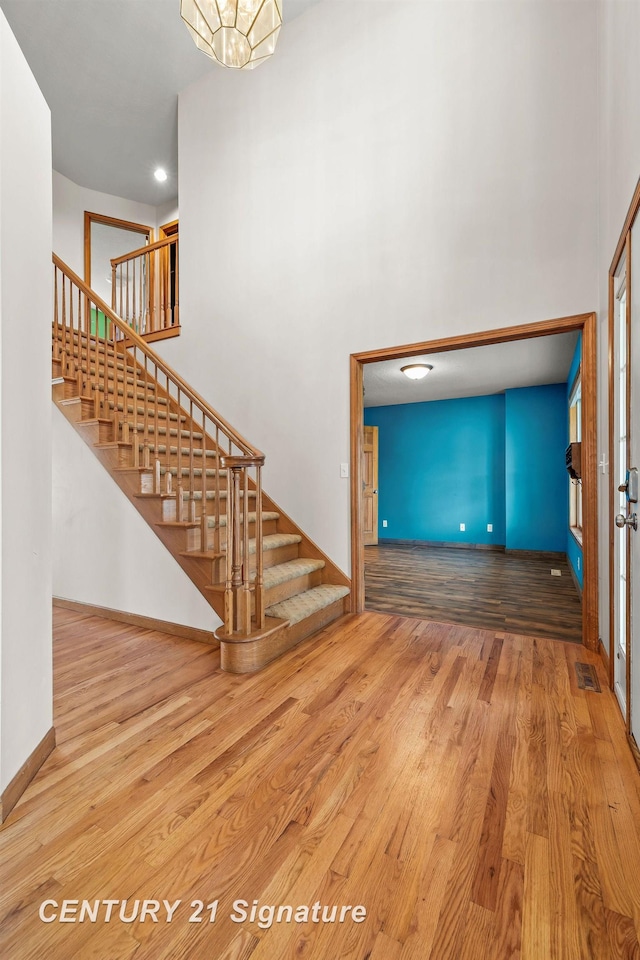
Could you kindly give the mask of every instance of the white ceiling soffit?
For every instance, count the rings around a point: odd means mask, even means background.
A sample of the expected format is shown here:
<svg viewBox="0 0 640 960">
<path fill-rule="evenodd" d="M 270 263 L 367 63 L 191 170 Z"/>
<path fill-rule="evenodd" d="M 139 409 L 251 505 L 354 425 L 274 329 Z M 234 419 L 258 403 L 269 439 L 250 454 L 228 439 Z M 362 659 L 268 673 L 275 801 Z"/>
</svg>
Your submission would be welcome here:
<svg viewBox="0 0 640 960">
<path fill-rule="evenodd" d="M 176 199 L 178 190 L 177 123 L 177 94 L 206 73 L 223 69 L 197 50 L 179 14 L 179 0 L 0 0 L 0 4 L 52 112 L 53 168 L 82 186 L 156 206 Z M 283 16 L 286 23 L 320 0 L 283 0 Z M 162 165 L 170 176 L 163 185 L 153 179 L 153 170 Z"/>
<path fill-rule="evenodd" d="M 568 333 L 418 356 L 364 365 L 365 407 L 390 405 L 495 394 L 508 389 L 566 382 L 578 338 L 578 331 Z M 422 362 L 433 364 L 433 370 L 422 380 L 409 380 L 399 369 L 404 365 Z"/>
</svg>

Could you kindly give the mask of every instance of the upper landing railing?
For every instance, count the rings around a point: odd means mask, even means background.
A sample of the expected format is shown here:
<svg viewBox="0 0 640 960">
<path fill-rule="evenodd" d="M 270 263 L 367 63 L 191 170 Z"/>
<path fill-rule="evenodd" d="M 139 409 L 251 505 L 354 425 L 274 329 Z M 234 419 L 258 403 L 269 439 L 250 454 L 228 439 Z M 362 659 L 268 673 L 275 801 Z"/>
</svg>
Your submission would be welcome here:
<svg viewBox="0 0 640 960">
<path fill-rule="evenodd" d="M 144 336 L 152 334 L 167 334 L 179 327 L 179 263 L 178 259 L 179 241 L 178 233 L 111 260 L 112 280 L 112 298 L 111 307 L 115 314 L 137 333 Z"/>
</svg>

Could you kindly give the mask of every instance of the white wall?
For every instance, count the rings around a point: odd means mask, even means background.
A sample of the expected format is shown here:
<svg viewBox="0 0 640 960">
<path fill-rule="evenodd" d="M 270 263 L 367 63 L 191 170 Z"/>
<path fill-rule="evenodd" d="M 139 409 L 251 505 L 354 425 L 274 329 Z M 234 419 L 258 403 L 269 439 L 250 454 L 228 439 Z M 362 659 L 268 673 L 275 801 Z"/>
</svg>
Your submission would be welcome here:
<svg viewBox="0 0 640 960">
<path fill-rule="evenodd" d="M 211 630 L 220 622 L 216 615 L 60 413 L 54 409 L 53 433 L 53 591 L 55 596 Z M 54 170 L 53 175 L 53 249 L 80 277 L 84 276 L 84 210 L 152 226 L 153 229 L 178 217 L 177 203 L 173 202 L 158 208 L 83 188 Z"/>
<path fill-rule="evenodd" d="M 1 466 L 0 521 L 2 538 L 0 590 L 1 641 L 0 658 L 0 793 L 9 783 L 52 726 L 51 583 L 51 384 L 51 143 L 49 110 L 2 13 L 0 17 L 0 454 Z"/>
<path fill-rule="evenodd" d="M 179 218 L 179 211 L 177 201 L 172 201 L 156 208 L 156 219 L 157 227 L 173 222 Z"/>
<path fill-rule="evenodd" d="M 80 186 L 56 171 L 53 171 L 53 250 L 69 266 L 84 279 L 84 213 L 87 211 L 142 224 L 157 229 L 157 207 L 102 193 Z"/>
<path fill-rule="evenodd" d="M 597 307 L 596 5 L 590 2 L 486 3 L 357 2 L 321 3 L 286 27 L 273 60 L 246 76 L 219 70 L 186 90 L 179 99 L 182 337 L 159 347 L 172 364 L 247 437 L 267 454 L 265 488 L 346 571 L 349 562 L 348 481 L 339 478 L 339 463 L 349 458 L 348 357 L 351 352 L 591 311 Z M 332 19 L 339 5 L 340 27 Z"/>
<path fill-rule="evenodd" d="M 212 631 L 221 622 L 144 520 L 117 487 L 104 468 L 60 412 L 53 408 L 53 522 L 55 534 L 53 548 L 53 592 L 55 596 Z"/>
<path fill-rule="evenodd" d="M 599 289 L 599 449 L 608 458 L 608 273 L 640 173 L 640 112 L 638 108 L 638 96 L 640 89 L 640 4 L 626 0 L 607 0 L 598 6 L 599 132 L 599 260 L 598 267 Z M 599 473 L 600 553 L 600 631 L 606 650 L 610 645 L 609 628 L 608 550 L 609 532 L 609 468 L 605 474 Z"/>
</svg>

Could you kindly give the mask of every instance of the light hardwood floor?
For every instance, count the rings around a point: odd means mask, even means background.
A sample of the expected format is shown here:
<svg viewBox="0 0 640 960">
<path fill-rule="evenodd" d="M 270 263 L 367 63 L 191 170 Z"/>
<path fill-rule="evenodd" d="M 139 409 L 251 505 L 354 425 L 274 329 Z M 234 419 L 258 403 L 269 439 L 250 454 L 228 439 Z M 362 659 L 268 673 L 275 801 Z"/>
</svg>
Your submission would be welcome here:
<svg viewBox="0 0 640 960">
<path fill-rule="evenodd" d="M 252 677 L 222 674 L 215 648 L 59 609 L 55 610 L 55 716 L 58 745 L 0 831 L 0 956 L 5 960 L 233 960 L 338 960 L 637 960 L 640 955 L 640 779 L 625 740 L 619 712 L 600 668 L 602 694 L 577 689 L 575 660 L 598 663 L 593 654 L 571 644 L 371 613 L 347 618 Z M 99 914 L 97 922 L 43 922 L 37 914 L 43 901 L 128 900 L 124 916 L 131 916 L 135 900 L 181 901 L 171 920 L 125 922 Z M 365 905 L 366 917 L 362 923 L 234 923 L 229 917 L 235 899 L 267 905 Z M 193 901 L 220 902 L 215 922 L 189 922 Z"/>
<path fill-rule="evenodd" d="M 556 554 L 490 551 L 439 546 L 381 544 L 365 548 L 365 592 L 367 609 L 466 625 L 582 643 L 582 604 L 566 560 Z M 561 576 L 551 576 L 551 569 L 560 569 Z"/>
</svg>

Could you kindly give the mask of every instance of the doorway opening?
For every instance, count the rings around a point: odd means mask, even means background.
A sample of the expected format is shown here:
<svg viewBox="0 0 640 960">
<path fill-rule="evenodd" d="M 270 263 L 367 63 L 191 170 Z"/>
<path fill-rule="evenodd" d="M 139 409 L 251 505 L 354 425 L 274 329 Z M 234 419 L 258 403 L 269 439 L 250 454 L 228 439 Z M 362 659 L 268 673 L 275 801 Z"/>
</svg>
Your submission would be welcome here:
<svg viewBox="0 0 640 960">
<path fill-rule="evenodd" d="M 367 365 L 405 358 L 420 358 L 478 347 L 501 344 L 575 332 L 581 333 L 582 346 L 580 398 L 582 439 L 580 443 L 582 463 L 579 469 L 581 521 L 583 587 L 581 640 L 589 649 L 598 650 L 597 572 L 596 451 L 596 380 L 595 313 L 576 316 L 450 338 L 353 354 L 351 358 L 351 498 L 352 582 L 353 609 L 360 612 L 365 607 L 364 545 L 363 528 L 365 505 L 363 484 L 365 480 L 362 455 L 365 423 L 363 389 Z M 461 522 L 462 540 L 465 532 Z M 468 556 L 475 551 L 464 551 Z M 492 548 L 483 544 L 484 549 Z"/>
</svg>

